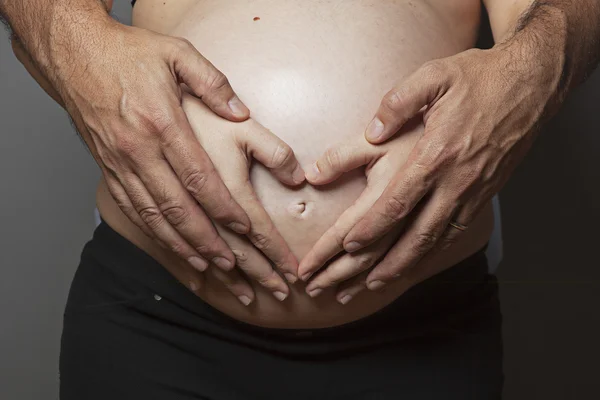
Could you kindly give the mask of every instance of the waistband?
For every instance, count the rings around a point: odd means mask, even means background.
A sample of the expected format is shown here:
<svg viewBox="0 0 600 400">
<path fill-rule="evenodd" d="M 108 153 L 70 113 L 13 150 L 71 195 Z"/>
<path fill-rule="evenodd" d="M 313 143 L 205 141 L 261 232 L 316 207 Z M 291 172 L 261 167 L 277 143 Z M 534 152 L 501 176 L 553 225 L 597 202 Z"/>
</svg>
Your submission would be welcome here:
<svg viewBox="0 0 600 400">
<path fill-rule="evenodd" d="M 497 285 L 494 277 L 488 274 L 484 248 L 445 271 L 415 286 L 389 305 L 371 315 L 356 321 L 333 327 L 306 330 L 302 329 L 288 329 L 264 328 L 236 320 L 216 309 L 192 293 L 153 258 L 110 227 L 103 220 L 94 232 L 92 240 L 86 244 L 82 253 L 82 263 L 91 261 L 98 267 L 110 269 L 113 274 L 125 277 L 168 299 L 195 316 L 202 322 L 202 328 L 222 337 L 231 336 L 231 340 L 239 340 L 240 335 L 246 335 L 245 341 L 260 347 L 267 342 L 270 349 L 277 349 L 278 345 L 286 348 L 288 353 L 290 343 L 305 342 L 302 352 L 306 353 L 306 342 L 311 342 L 316 346 L 338 346 L 348 347 L 395 341 L 405 338 L 444 334 L 461 333 L 462 329 L 468 322 L 488 313 L 497 305 Z M 343 344 L 337 339 L 343 338 Z"/>
</svg>

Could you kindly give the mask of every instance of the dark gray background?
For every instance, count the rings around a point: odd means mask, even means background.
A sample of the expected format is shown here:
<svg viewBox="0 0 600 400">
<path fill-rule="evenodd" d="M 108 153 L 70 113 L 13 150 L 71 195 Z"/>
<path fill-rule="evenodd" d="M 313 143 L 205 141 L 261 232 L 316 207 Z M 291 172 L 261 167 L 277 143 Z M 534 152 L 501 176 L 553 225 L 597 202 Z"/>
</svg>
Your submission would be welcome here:
<svg viewBox="0 0 600 400">
<path fill-rule="evenodd" d="M 573 94 L 562 111 L 543 132 L 525 161 L 501 194 L 506 255 L 499 273 L 505 325 L 506 379 L 505 399 L 554 400 L 598 398 L 600 391 L 600 311 L 600 262 L 598 256 L 600 241 L 600 76 L 598 71 L 588 83 Z M 14 58 L 5 35 L 0 35 L 0 267 L 0 398 L 14 400 L 57 399 L 58 380 L 57 365 L 63 306 L 82 246 L 90 238 L 93 227 L 94 190 L 100 172 L 71 127 L 65 113 L 44 94 Z M 129 2 L 121 1 L 115 5 L 117 13 L 125 23 L 129 18 Z"/>
</svg>

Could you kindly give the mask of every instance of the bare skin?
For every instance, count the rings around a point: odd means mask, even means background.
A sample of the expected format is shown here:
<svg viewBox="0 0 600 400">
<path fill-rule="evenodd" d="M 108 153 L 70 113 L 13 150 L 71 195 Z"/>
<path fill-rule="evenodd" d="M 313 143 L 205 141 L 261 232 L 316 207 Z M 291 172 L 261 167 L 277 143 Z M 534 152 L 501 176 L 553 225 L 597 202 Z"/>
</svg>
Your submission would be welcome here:
<svg viewBox="0 0 600 400">
<path fill-rule="evenodd" d="M 447 2 L 397 2 L 351 10 L 306 8 L 293 13 L 285 7 L 258 7 L 261 23 L 270 19 L 284 21 L 274 29 L 283 39 L 288 35 L 301 39 L 289 53 L 287 44 L 277 47 L 277 40 L 268 34 L 269 24 L 260 25 L 257 31 L 243 24 L 234 25 L 241 30 L 239 37 L 254 36 L 241 44 L 227 36 L 231 31 L 218 31 L 219 27 L 227 25 L 217 3 L 208 1 L 194 6 L 186 2 L 185 18 L 179 21 L 162 17 L 172 15 L 160 2 L 139 0 L 135 24 L 160 32 L 186 37 L 212 61 L 226 72 L 240 96 L 252 108 L 254 119 L 270 129 L 291 145 L 303 165 L 315 163 L 321 147 L 330 147 L 343 140 L 351 150 L 353 168 L 357 166 L 356 158 L 369 165 L 366 182 L 360 170 L 345 177 L 338 187 L 342 194 L 329 186 L 322 191 L 303 187 L 300 193 L 314 202 L 321 214 L 298 221 L 298 216 L 285 207 L 298 191 L 286 191 L 259 166 L 253 168 L 251 176 L 257 194 L 273 221 L 296 255 L 301 257 L 353 202 L 366 186 L 369 202 L 381 195 L 423 135 L 423 126 L 418 123 L 408 125 L 386 145 L 371 144 L 357 135 L 368 123 L 385 93 L 427 61 L 451 56 L 456 53 L 468 61 L 472 53 L 460 53 L 473 45 L 478 25 L 479 1 L 467 1 L 449 6 Z M 304 295 L 305 286 L 296 283 L 285 303 L 280 303 L 255 284 L 256 298 L 251 307 L 244 307 L 227 294 L 211 274 L 192 280 L 195 271 L 158 247 L 124 216 L 101 185 L 97 201 L 104 217 L 118 231 L 157 259 L 179 279 L 206 301 L 235 318 L 258 325 L 284 327 L 312 327 L 331 326 L 357 319 L 383 307 L 416 283 L 450 266 L 480 248 L 490 235 L 491 221 L 488 202 L 479 205 L 479 213 L 472 213 L 468 232 L 457 238 L 450 249 L 423 257 L 412 271 L 389 285 L 384 293 L 364 293 L 359 300 L 342 308 L 338 302 L 343 302 L 350 289 L 355 296 L 364 286 L 365 274 L 359 275 L 358 281 L 341 284 L 336 298 L 333 290 L 324 290 L 315 301 Z M 367 267 L 375 262 L 374 254 L 384 254 L 398 239 L 389 234 L 377 246 L 342 256 L 345 264 L 338 268 L 339 276 L 320 283 L 327 288 L 358 271 L 356 266 Z M 200 126 L 219 125 L 211 114 L 203 113 L 201 105 L 184 99 L 184 108 L 199 140 L 214 161 L 222 151 L 203 134 Z M 490 0 L 488 5 L 497 37 L 507 34 L 515 25 L 523 9 L 518 2 L 504 7 Z M 261 76 L 247 79 L 248 69 L 239 67 L 239 59 L 227 58 L 227 47 L 218 48 L 210 34 L 233 47 L 240 46 L 235 56 L 248 55 L 242 60 L 258 60 L 255 71 L 267 70 L 260 86 Z M 240 149 L 240 139 L 263 127 L 249 120 L 244 128 L 220 127 L 219 132 L 228 130 Z M 331 25 L 330 14 L 337 27 L 346 29 L 344 39 L 355 38 L 349 52 L 343 47 L 349 45 L 326 28 Z M 245 255 L 257 250 L 246 247 L 223 234 L 230 247 Z M 248 10 L 234 1 L 241 16 L 254 19 L 257 9 Z M 227 284 L 243 286 L 239 276 L 225 274 Z M 318 86 L 321 91 L 308 90 L 302 74 Z M 262 39 L 262 43 L 270 42 L 271 46 L 259 47 L 250 39 Z M 227 169 L 226 161 L 214 165 L 220 173 Z M 328 180 L 340 174 L 332 163 Z M 326 98 L 327 93 L 340 94 L 334 103 Z M 363 56 L 359 60 L 367 65 L 357 65 L 356 51 Z M 322 37 L 339 46 L 327 47 Z M 301 113 L 296 112 L 299 105 L 310 106 Z M 288 15 L 300 16 L 299 20 L 285 20 Z M 549 69 L 552 73 L 544 78 L 552 81 L 556 71 Z M 400 122 L 407 114 L 395 111 Z M 384 53 L 368 54 L 373 48 Z M 305 26 L 311 26 L 312 31 L 306 34 Z M 413 243 L 404 241 L 409 250 Z M 276 75 L 282 71 L 293 75 Z M 318 5 L 327 8 L 328 1 Z M 412 256 L 403 261 L 409 265 Z M 310 183 L 322 184 L 315 178 Z M 474 78 L 465 82 L 479 82 Z"/>
<path fill-rule="evenodd" d="M 422 133 L 422 125 L 417 119 L 397 140 L 399 147 L 387 156 L 381 152 L 386 146 L 369 145 L 361 134 L 382 97 L 399 76 L 407 76 L 427 60 L 457 53 L 473 46 L 478 32 L 480 5 L 478 1 L 464 2 L 461 7 L 447 7 L 444 2 L 413 5 L 400 1 L 375 6 L 361 2 L 334 7 L 334 2 L 319 2 L 311 5 L 268 1 L 234 1 L 229 4 L 216 1 L 201 1 L 186 9 L 183 18 L 176 22 L 163 16 L 171 14 L 168 3 L 139 0 L 134 9 L 133 22 L 136 26 L 187 39 L 226 75 L 241 99 L 252 111 L 252 120 L 234 125 L 213 116 L 198 102 L 184 99 L 183 107 L 200 142 L 233 195 L 242 198 L 228 176 L 242 176 L 242 169 L 232 172 L 235 147 L 224 144 L 227 139 L 254 136 L 259 123 L 290 145 L 302 166 L 310 166 L 327 147 L 350 141 L 370 146 L 379 159 L 378 167 L 347 174 L 334 184 L 320 188 L 307 185 L 294 189 L 281 184 L 259 162 L 250 166 L 250 177 L 257 197 L 296 257 L 301 260 L 318 239 L 361 194 L 368 182 L 380 193 L 392 177 L 390 173 L 401 165 Z M 291 284 L 288 298 L 282 303 L 254 282 L 269 282 L 268 276 L 259 273 L 253 280 L 230 275 L 229 291 L 253 300 L 249 306 L 229 294 L 212 273 L 198 274 L 155 245 L 121 215 L 105 188 L 101 184 L 97 203 L 105 220 L 121 234 L 149 253 L 205 301 L 234 318 L 254 324 L 273 327 L 314 328 L 338 325 L 369 315 L 388 304 L 416 283 L 409 280 L 399 282 L 383 293 L 367 293 L 358 301 L 343 305 L 336 296 L 336 287 L 325 290 L 316 300 L 307 295 L 305 283 Z M 486 208 L 465 238 L 451 250 L 430 262 L 430 274 L 448 268 L 481 248 L 487 241 L 493 226 L 491 208 Z M 226 232 L 216 224 L 231 249 L 255 269 L 267 270 L 264 257 L 248 242 Z M 369 29 L 381 24 L 385 29 Z M 369 78 L 360 79 L 365 70 Z M 460 24 L 444 18 L 455 18 Z"/>
<path fill-rule="evenodd" d="M 379 290 L 395 279 L 424 274 L 420 262 L 452 246 L 465 233 L 448 225 L 452 220 L 466 226 L 472 224 L 493 195 L 499 191 L 532 145 L 541 123 L 556 112 L 568 91 L 594 69 L 600 57 L 600 3 L 593 1 L 572 2 L 560 0 L 547 1 L 516 0 L 512 1 L 486 0 L 497 45 L 489 51 L 472 50 L 426 64 L 408 78 L 400 81 L 386 94 L 365 132 L 365 139 L 374 144 L 383 143 L 395 135 L 402 135 L 402 126 L 424 109 L 425 132 L 404 164 L 398 169 L 380 197 L 364 193 L 359 202 L 362 206 L 347 211 L 323 237 L 301 264 L 299 275 L 310 276 L 329 259 L 341 251 L 370 253 L 370 261 L 354 268 L 346 267 L 334 274 L 328 266 L 308 287 L 309 291 L 350 279 L 338 296 L 354 296 L 366 288 Z M 368 147 L 358 150 L 343 145 L 329 151 L 309 169 L 308 178 L 311 184 L 327 184 L 338 175 L 362 164 L 371 151 Z M 401 226 L 407 227 L 393 246 L 383 246 L 383 240 Z M 343 256 L 335 264 L 348 263 L 348 256 Z"/>
<path fill-rule="evenodd" d="M 228 272 L 235 267 L 236 257 L 213 226 L 211 219 L 240 234 L 245 234 L 260 247 L 281 273 L 296 273 L 298 262 L 276 230 L 261 231 L 260 227 L 271 228 L 262 220 L 253 222 L 244 209 L 255 207 L 255 203 L 242 204 L 230 194 L 205 152 L 195 138 L 180 102 L 186 89 L 199 98 L 216 114 L 231 121 L 245 121 L 250 112 L 234 92 L 225 76 L 185 40 L 123 25 L 110 18 L 108 14 L 113 2 L 96 0 L 27 0 L 12 2 L 2 0 L 0 13 L 8 19 L 14 33 L 13 42 L 18 56 L 52 96 L 65 107 L 101 170 L 108 190 L 128 219 L 157 244 L 167 249 L 199 271 L 205 270 L 209 264 Z M 266 139 L 278 150 L 270 166 L 287 185 L 297 185 L 304 181 L 304 174 L 289 147 L 272 135 Z M 286 292 L 286 283 L 280 278 L 279 285 Z"/>
<path fill-rule="evenodd" d="M 277 270 L 293 283 L 298 262 L 257 201 L 247 197 L 243 199 L 232 197 L 204 150 L 195 138 L 181 104 L 183 93 L 187 91 L 198 97 L 216 114 L 231 121 L 244 121 L 250 113 L 233 91 L 226 77 L 185 40 L 119 24 L 108 16 L 113 1 L 69 1 L 28 0 L 18 3 L 0 3 L 0 11 L 14 17 L 12 43 L 16 55 L 45 90 L 69 112 L 89 149 L 102 171 L 106 188 L 127 218 L 158 245 L 170 251 L 199 271 L 207 270 L 209 264 L 224 271 L 232 271 L 238 259 L 215 229 L 212 220 L 217 221 L 230 230 L 247 236 L 269 259 Z M 262 136 L 263 144 L 273 151 L 266 164 L 281 182 L 294 187 L 304 181 L 304 174 L 290 147 L 270 133 Z M 277 299 L 284 300 L 289 289 L 282 276 L 275 274 L 268 285 Z M 171 18 L 181 18 L 186 3 L 181 1 L 171 14 Z M 30 17 L 36 15 L 35 29 L 26 29 Z M 78 20 L 87 22 L 82 31 Z M 261 215 L 257 221 L 247 215 Z M 71 52 L 79 56 L 70 60 Z M 96 62 L 100 56 L 104 62 Z"/>
</svg>

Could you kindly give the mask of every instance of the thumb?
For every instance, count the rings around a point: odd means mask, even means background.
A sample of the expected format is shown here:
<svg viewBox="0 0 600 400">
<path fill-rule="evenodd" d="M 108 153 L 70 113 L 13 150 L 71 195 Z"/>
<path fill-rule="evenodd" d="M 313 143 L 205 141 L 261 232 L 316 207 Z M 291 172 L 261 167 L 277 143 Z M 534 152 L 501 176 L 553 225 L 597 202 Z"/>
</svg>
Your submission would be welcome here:
<svg viewBox="0 0 600 400">
<path fill-rule="evenodd" d="M 366 129 L 365 136 L 368 141 L 375 144 L 384 142 L 396 133 L 425 106 L 431 106 L 445 91 L 447 79 L 438 65 L 439 61 L 426 63 L 403 82 L 397 85 L 384 96 L 375 116 Z"/>
<path fill-rule="evenodd" d="M 312 184 L 317 185 L 321 185 L 329 183 L 335 180 L 344 173 L 353 170 L 369 163 L 382 152 L 381 149 L 367 143 L 361 138 L 361 144 L 343 144 L 336 147 L 329 148 L 315 163 L 307 173 L 306 178 Z"/>
<path fill-rule="evenodd" d="M 245 131 L 244 142 L 245 146 L 250 153 L 252 157 L 271 170 L 271 173 L 284 184 L 295 186 L 301 183 L 305 180 L 305 173 L 297 160 L 293 151 L 290 146 L 270 131 L 257 123 L 255 124 L 249 125 L 255 128 Z"/>
<path fill-rule="evenodd" d="M 178 39 L 179 46 L 183 49 L 177 52 L 173 61 L 173 68 L 180 81 L 186 84 L 198 98 L 199 98 L 212 110 L 217 114 L 222 117 L 235 122 L 239 121 L 243 121 L 249 118 L 249 110 L 241 101 L 233 90 L 226 76 L 198 52 L 194 46 L 186 40 L 182 39 Z"/>
</svg>

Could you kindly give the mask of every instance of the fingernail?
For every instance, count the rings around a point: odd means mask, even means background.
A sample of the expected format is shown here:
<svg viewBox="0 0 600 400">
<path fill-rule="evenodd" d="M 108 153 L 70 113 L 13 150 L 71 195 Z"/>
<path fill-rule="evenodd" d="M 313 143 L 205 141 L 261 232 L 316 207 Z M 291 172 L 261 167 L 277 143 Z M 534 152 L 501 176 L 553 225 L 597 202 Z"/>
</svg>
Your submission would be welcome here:
<svg viewBox="0 0 600 400">
<path fill-rule="evenodd" d="M 204 272 L 208 266 L 208 262 L 196 256 L 192 256 L 187 259 L 188 262 L 196 269 L 202 272 Z"/>
<path fill-rule="evenodd" d="M 376 290 L 381 289 L 384 285 L 385 287 L 385 282 L 378 280 L 367 283 L 367 286 L 369 290 Z"/>
<path fill-rule="evenodd" d="M 319 288 L 313 290 L 308 292 L 309 296 L 312 298 L 314 298 L 322 293 L 323 290 Z"/>
<path fill-rule="evenodd" d="M 384 129 L 384 125 L 380 119 L 376 117 L 375 117 L 368 126 L 366 135 L 368 140 L 375 140 L 382 136 Z"/>
<path fill-rule="evenodd" d="M 303 281 L 307 281 L 313 274 L 313 272 L 309 272 L 309 273 L 304 274 L 301 278 Z"/>
<path fill-rule="evenodd" d="M 284 273 L 284 275 L 287 281 L 292 284 L 296 282 L 297 281 L 297 277 L 290 273 Z"/>
<path fill-rule="evenodd" d="M 237 233 L 241 234 L 245 234 L 249 232 L 249 227 L 241 223 L 237 222 L 232 222 L 227 225 L 231 230 L 232 230 Z"/>
<path fill-rule="evenodd" d="M 238 298 L 240 302 L 246 306 L 248 306 L 251 302 L 252 301 L 248 296 L 244 295 L 240 295 Z"/>
<path fill-rule="evenodd" d="M 292 178 L 295 183 L 302 183 L 305 179 L 305 173 L 303 169 L 301 168 L 300 164 L 298 164 L 292 174 Z"/>
<path fill-rule="evenodd" d="M 355 241 L 349 243 L 345 246 L 344 247 L 347 252 L 353 252 L 358 250 L 361 248 L 361 244 Z"/>
<path fill-rule="evenodd" d="M 276 291 L 272 293 L 279 301 L 283 301 L 287 298 L 287 294 L 284 293 L 280 291 Z"/>
<path fill-rule="evenodd" d="M 216 257 L 212 259 L 212 261 L 213 263 L 222 269 L 227 270 L 228 270 L 233 267 L 233 264 L 228 260 L 222 257 Z"/>
<path fill-rule="evenodd" d="M 306 177 L 310 179 L 308 180 L 317 180 L 321 172 L 318 167 L 317 163 L 314 163 L 309 170 L 307 174 L 308 176 Z"/>
<path fill-rule="evenodd" d="M 341 304 L 345 305 L 346 304 L 352 299 L 352 296 L 350 295 L 345 295 L 339 300 Z"/>
<path fill-rule="evenodd" d="M 244 117 L 246 114 L 246 108 L 241 101 L 237 96 L 234 96 L 228 103 L 228 105 L 231 110 L 235 116 L 240 117 Z"/>
<path fill-rule="evenodd" d="M 199 285 L 195 282 L 190 280 L 189 285 L 190 290 L 194 292 L 198 290 L 199 289 Z"/>
</svg>

